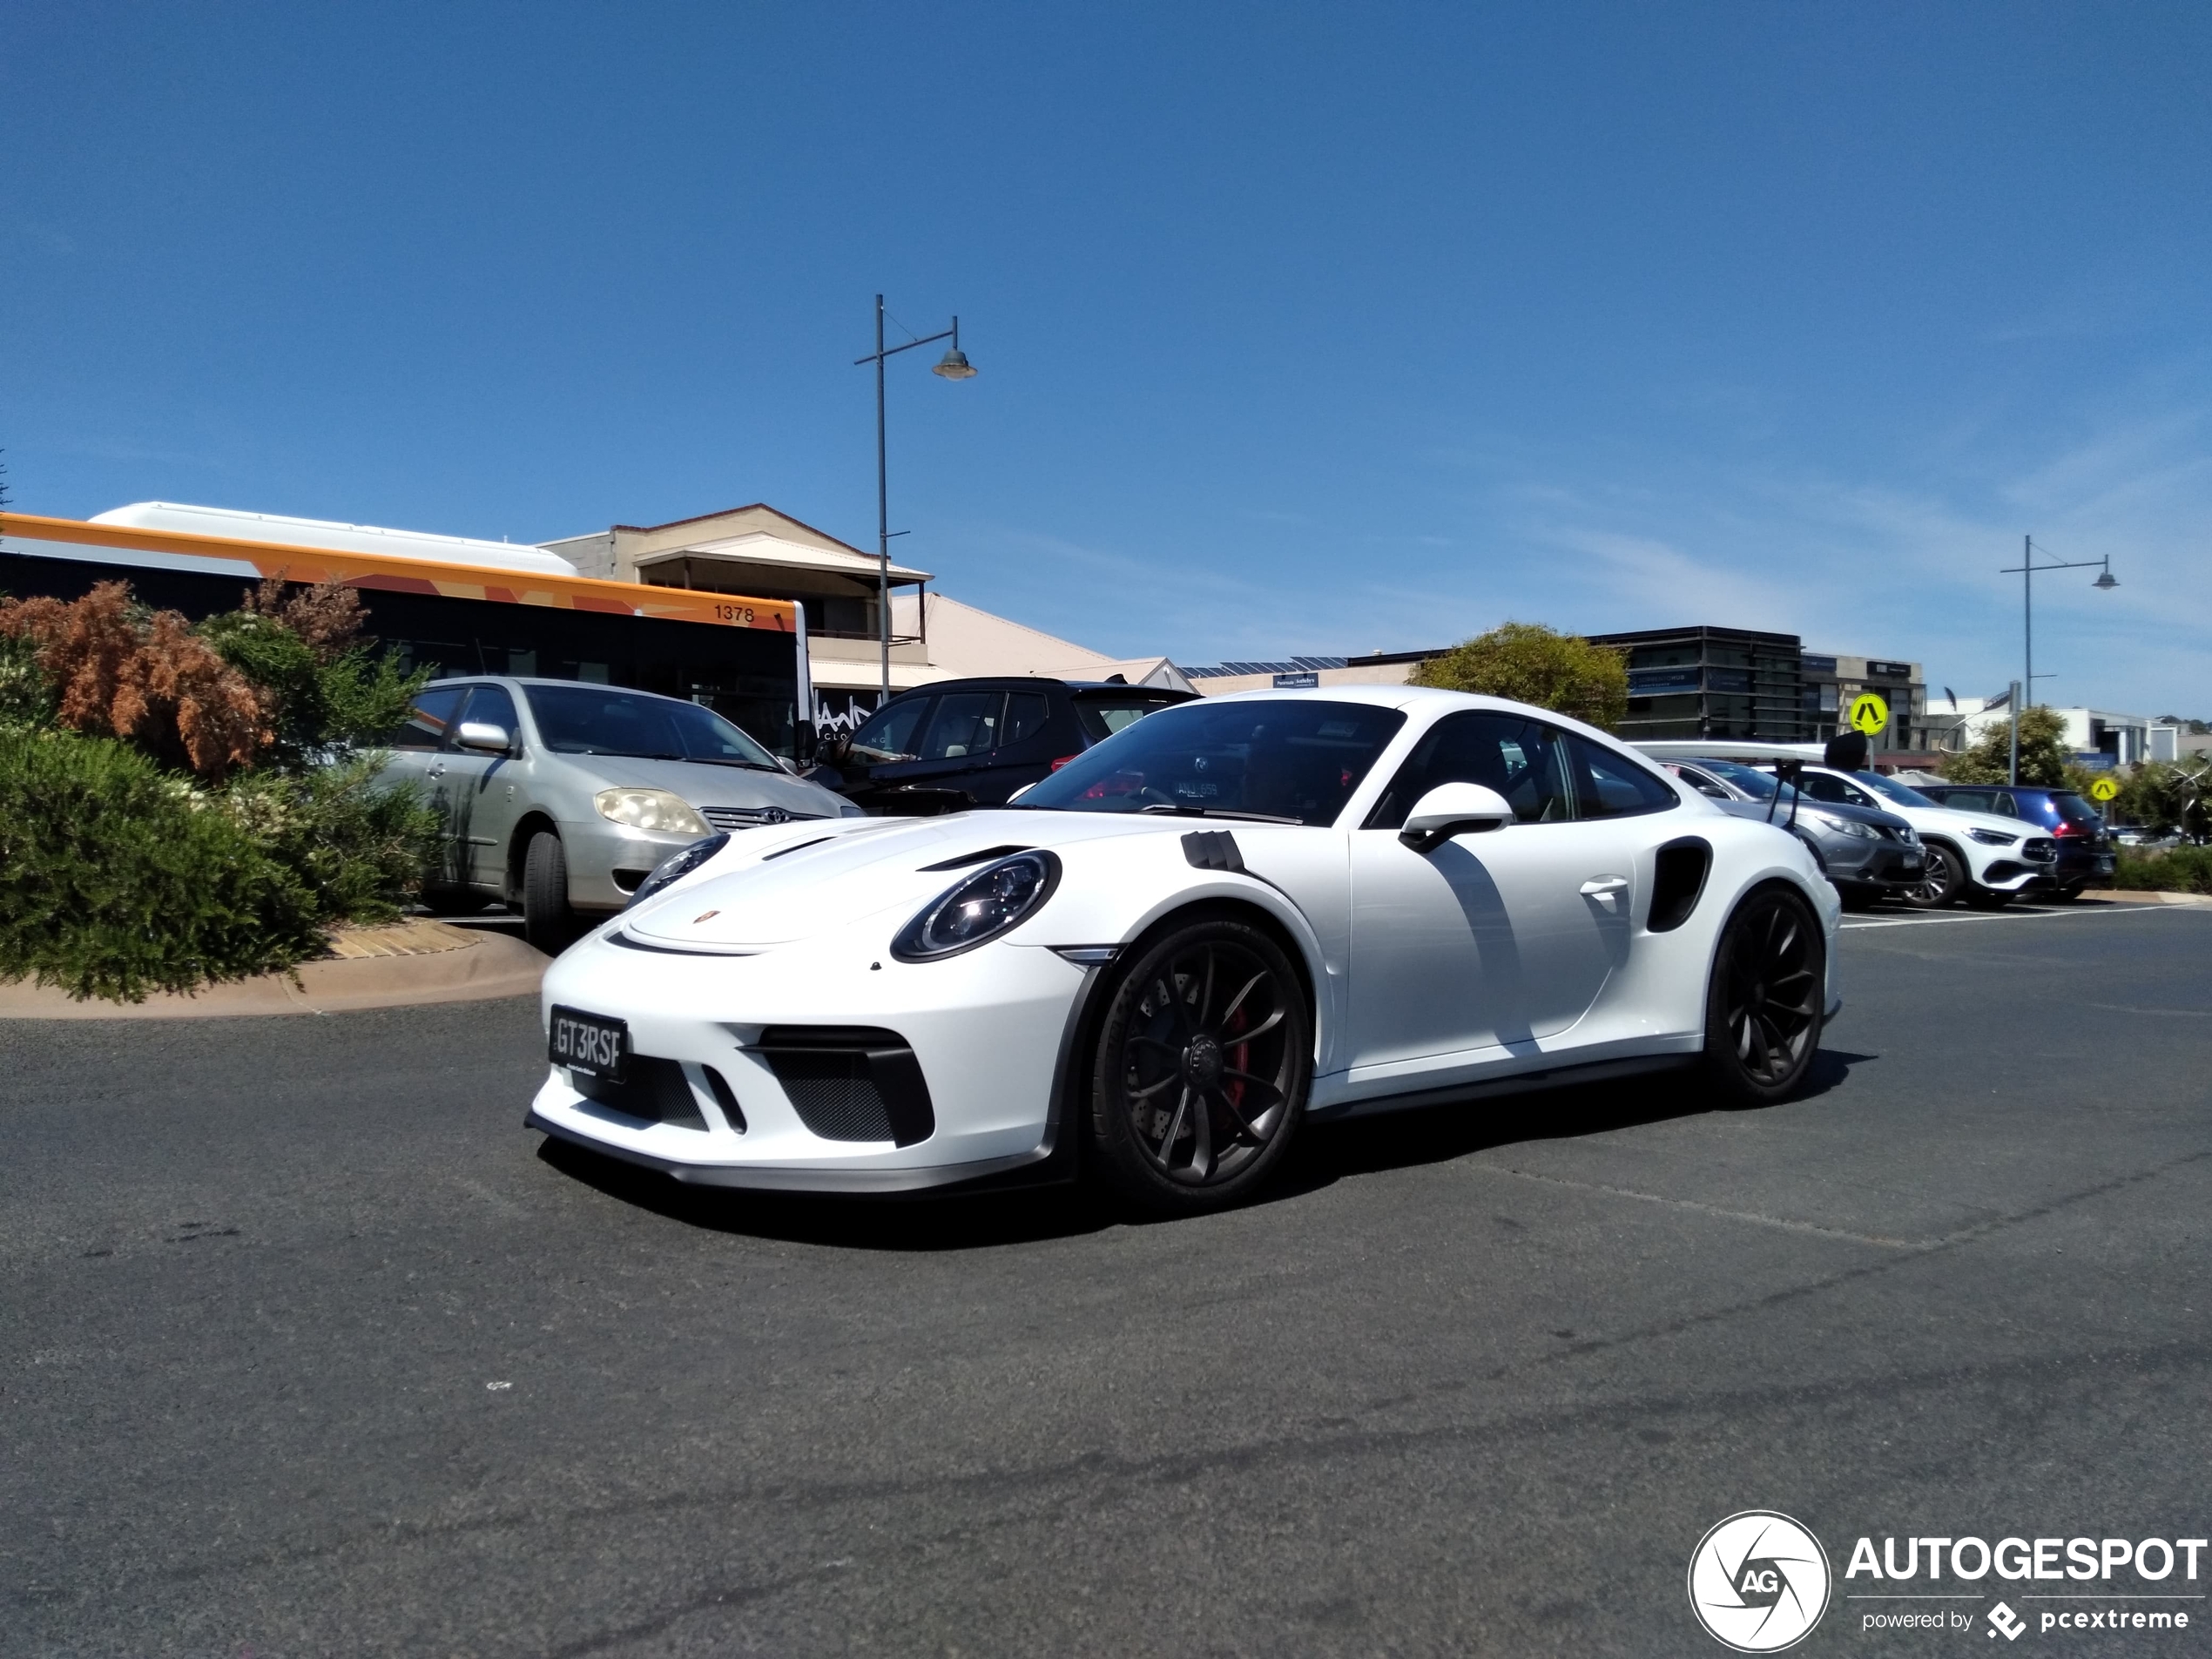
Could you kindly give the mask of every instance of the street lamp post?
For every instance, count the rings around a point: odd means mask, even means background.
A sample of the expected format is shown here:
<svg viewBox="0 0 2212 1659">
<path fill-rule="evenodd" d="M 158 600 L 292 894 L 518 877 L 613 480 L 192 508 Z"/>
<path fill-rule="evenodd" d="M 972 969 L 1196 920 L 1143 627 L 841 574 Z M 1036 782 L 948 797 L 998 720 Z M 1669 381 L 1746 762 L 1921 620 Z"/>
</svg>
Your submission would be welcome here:
<svg viewBox="0 0 2212 1659">
<path fill-rule="evenodd" d="M 2032 577 L 2037 571 L 2096 568 L 2101 574 L 2090 584 L 2096 590 L 2107 591 L 2120 585 L 2110 571 L 2108 556 L 2094 561 L 2066 562 L 2047 556 L 2044 563 L 2036 563 L 2036 550 L 2031 536 L 2024 537 L 2023 565 L 2002 569 L 1999 573 L 2023 575 L 2024 679 L 2011 700 L 2011 754 L 2009 782 L 2019 785 L 2019 724 L 2023 703 L 2033 697 L 2032 607 Z"/>
<path fill-rule="evenodd" d="M 880 652 L 880 703 L 890 697 L 890 625 L 887 497 L 885 362 L 889 355 L 949 338 L 951 346 L 932 372 L 950 381 L 971 379 L 977 374 L 960 348 L 957 316 L 949 329 L 886 348 L 884 339 L 885 307 L 882 294 L 875 296 L 875 351 L 854 361 L 856 364 L 875 364 L 879 515 L 879 625 Z"/>
</svg>

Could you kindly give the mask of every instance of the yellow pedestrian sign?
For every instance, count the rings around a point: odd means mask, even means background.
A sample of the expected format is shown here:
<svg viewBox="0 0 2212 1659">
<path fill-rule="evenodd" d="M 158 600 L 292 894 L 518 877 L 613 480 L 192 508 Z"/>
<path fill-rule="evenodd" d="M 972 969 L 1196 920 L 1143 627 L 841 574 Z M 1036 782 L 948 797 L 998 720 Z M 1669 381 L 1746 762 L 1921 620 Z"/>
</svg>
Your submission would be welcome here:
<svg viewBox="0 0 2212 1659">
<path fill-rule="evenodd" d="M 1874 692 L 1864 692 L 1853 699 L 1849 708 L 1849 725 L 1869 737 L 1878 735 L 1886 728 L 1889 721 L 1889 709 L 1885 699 Z"/>
<path fill-rule="evenodd" d="M 2108 802 L 2115 799 L 2120 792 L 2120 786 L 2115 779 L 2109 778 L 2099 778 L 2090 785 L 2089 792 L 2093 799 L 2100 802 Z"/>
</svg>

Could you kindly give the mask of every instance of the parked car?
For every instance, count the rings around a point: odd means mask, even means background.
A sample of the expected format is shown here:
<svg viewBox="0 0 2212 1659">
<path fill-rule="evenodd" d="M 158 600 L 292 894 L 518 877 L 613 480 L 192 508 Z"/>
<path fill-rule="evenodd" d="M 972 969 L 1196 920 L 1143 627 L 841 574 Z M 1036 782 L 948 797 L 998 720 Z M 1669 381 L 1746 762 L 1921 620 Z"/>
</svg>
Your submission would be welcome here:
<svg viewBox="0 0 2212 1659">
<path fill-rule="evenodd" d="M 826 744 L 820 764 L 810 776 L 873 814 L 931 815 L 1001 804 L 1096 744 L 1157 709 L 1191 700 L 1193 693 L 1157 686 L 1008 676 L 944 681 L 894 696 L 849 736 Z"/>
<path fill-rule="evenodd" d="M 800 819 L 861 815 L 826 788 L 791 774 L 759 743 L 710 709 L 681 699 L 596 684 L 549 679 L 475 678 L 435 681 L 418 696 L 406 725 L 391 738 L 384 782 L 416 784 L 442 814 L 444 837 L 425 895 L 435 907 L 498 900 L 521 905 L 529 942 L 555 953 L 590 920 L 621 910 L 662 860 L 710 835 Z"/>
<path fill-rule="evenodd" d="M 1922 880 L 1906 900 L 1920 908 L 1939 908 L 1961 900 L 1976 907 L 1994 909 L 2025 894 L 2054 894 L 2059 849 L 2058 840 L 2020 819 L 1943 806 L 1912 788 L 1872 772 L 1847 772 L 1830 767 L 1806 765 L 1798 783 L 1804 794 L 1821 802 L 1880 807 L 1908 820 L 1922 837 L 1924 865 Z"/>
<path fill-rule="evenodd" d="M 1805 801 L 1798 792 L 1753 767 L 1729 760 L 1701 758 L 1694 759 L 1667 759 L 1659 764 L 1732 815 L 1765 820 L 1790 829 L 1804 841 L 1847 907 L 1862 907 L 1886 896 L 1905 896 L 1922 881 L 1921 842 L 1910 824 L 1888 812 L 1838 803 Z"/>
<path fill-rule="evenodd" d="M 2114 869 L 2115 843 L 2108 834 L 2103 817 L 2092 804 L 2070 789 L 2037 786 L 1976 786 L 1945 784 L 1921 786 L 1919 792 L 1945 806 L 2016 819 L 2041 827 L 2058 843 L 2058 859 L 2051 872 L 2055 887 L 2046 896 L 2071 902 L 2087 887 L 2109 885 Z"/>
</svg>

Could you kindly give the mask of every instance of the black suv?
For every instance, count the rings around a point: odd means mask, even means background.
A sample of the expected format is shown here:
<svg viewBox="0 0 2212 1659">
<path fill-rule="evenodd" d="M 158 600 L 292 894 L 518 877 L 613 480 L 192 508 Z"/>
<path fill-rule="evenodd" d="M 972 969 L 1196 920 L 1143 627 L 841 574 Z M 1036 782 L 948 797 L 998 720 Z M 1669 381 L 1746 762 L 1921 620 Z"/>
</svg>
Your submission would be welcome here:
<svg viewBox="0 0 2212 1659">
<path fill-rule="evenodd" d="M 1049 775 L 1055 767 L 1155 710 L 1193 699 L 1194 693 L 1156 686 L 1008 677 L 943 681 L 894 696 L 851 734 L 825 739 L 819 768 L 808 776 L 874 813 L 894 815 L 930 815 L 1002 804 L 1015 792 Z"/>
<path fill-rule="evenodd" d="M 2072 790 L 2037 786 L 1939 785 L 1918 786 L 1919 791 L 1944 806 L 2010 817 L 2042 826 L 2056 841 L 2059 856 L 2051 873 L 2056 891 L 2039 895 L 2071 901 L 2088 885 L 2108 885 L 2114 868 L 2114 849 L 2101 816 L 2091 804 Z"/>
</svg>

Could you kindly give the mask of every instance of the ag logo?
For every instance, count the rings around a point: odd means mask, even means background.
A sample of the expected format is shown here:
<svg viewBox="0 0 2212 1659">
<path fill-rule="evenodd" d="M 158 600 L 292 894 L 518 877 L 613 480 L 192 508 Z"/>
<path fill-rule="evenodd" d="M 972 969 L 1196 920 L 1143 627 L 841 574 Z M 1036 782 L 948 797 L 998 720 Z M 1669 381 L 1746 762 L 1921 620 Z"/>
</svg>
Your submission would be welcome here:
<svg viewBox="0 0 2212 1659">
<path fill-rule="evenodd" d="M 1851 727 L 1870 737 L 1879 735 L 1887 726 L 1889 720 L 1889 708 L 1885 699 L 1874 692 L 1865 692 L 1854 698 L 1849 708 L 1848 723 Z"/>
<path fill-rule="evenodd" d="M 1689 1595 L 1695 1614 L 1708 1633 L 1727 1647 L 1745 1653 L 1772 1653 L 1792 1646 L 1810 1633 L 1827 1608 L 1831 1588 L 1829 1562 L 1817 1538 L 1794 1520 L 1775 1512 L 1751 1511 L 1732 1515 L 1709 1530 L 1694 1552 L 1689 1573 Z"/>
</svg>

